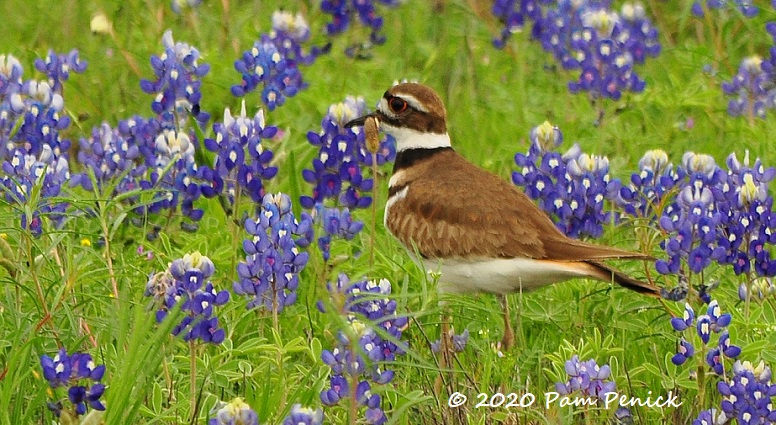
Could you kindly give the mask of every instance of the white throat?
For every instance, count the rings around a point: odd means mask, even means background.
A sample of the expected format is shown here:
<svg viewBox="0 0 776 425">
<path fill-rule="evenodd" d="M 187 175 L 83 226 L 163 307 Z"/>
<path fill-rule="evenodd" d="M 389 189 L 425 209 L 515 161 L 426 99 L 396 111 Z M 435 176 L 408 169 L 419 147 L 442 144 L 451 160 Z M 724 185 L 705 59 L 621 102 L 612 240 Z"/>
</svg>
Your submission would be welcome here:
<svg viewBox="0 0 776 425">
<path fill-rule="evenodd" d="M 449 135 L 446 133 L 441 134 L 420 132 L 416 130 L 402 127 L 394 127 L 382 121 L 382 126 L 384 130 L 395 138 L 397 143 L 397 152 L 413 149 L 430 149 L 451 146 Z"/>
</svg>

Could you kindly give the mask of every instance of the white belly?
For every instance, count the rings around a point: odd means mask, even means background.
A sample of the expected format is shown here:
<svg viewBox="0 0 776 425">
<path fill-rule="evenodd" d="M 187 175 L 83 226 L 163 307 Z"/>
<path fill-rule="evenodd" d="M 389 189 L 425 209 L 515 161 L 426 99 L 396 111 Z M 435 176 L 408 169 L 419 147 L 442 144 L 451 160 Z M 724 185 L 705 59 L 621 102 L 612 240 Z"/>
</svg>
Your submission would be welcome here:
<svg viewBox="0 0 776 425">
<path fill-rule="evenodd" d="M 439 291 L 451 293 L 483 292 L 504 294 L 522 291 L 527 292 L 555 283 L 574 278 L 588 277 L 585 268 L 576 267 L 575 263 L 550 262 L 523 258 L 514 259 L 490 259 L 477 261 L 471 260 L 423 260 L 423 265 L 427 271 L 437 271 L 441 273 L 439 280 Z"/>
</svg>

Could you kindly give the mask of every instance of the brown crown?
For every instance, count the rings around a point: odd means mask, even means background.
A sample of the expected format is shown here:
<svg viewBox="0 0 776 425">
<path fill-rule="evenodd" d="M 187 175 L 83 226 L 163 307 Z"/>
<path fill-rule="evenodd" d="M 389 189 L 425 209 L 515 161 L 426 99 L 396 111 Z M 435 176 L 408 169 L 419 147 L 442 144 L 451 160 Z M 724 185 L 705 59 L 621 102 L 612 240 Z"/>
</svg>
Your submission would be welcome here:
<svg viewBox="0 0 776 425">
<path fill-rule="evenodd" d="M 396 113 L 390 110 L 381 110 L 380 118 L 391 126 L 409 128 L 422 132 L 428 133 L 443 134 L 447 132 L 446 123 L 446 110 L 443 102 L 434 90 L 424 85 L 416 83 L 403 83 L 392 87 L 384 94 L 383 98 L 390 102 L 391 97 L 397 97 L 407 101 L 409 106 L 402 112 Z"/>
</svg>

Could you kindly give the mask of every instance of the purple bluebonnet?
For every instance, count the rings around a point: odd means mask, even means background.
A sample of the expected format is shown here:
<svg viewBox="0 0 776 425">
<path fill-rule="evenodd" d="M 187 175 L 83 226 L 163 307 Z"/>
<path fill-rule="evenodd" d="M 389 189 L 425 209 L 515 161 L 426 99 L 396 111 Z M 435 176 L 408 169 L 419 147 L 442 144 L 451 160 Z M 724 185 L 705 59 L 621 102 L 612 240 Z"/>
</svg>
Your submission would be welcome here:
<svg viewBox="0 0 776 425">
<path fill-rule="evenodd" d="M 312 47 L 309 53 L 304 53 L 302 46 L 309 40 L 310 32 L 308 24 L 300 14 L 294 15 L 287 12 L 278 11 L 272 15 L 272 29 L 269 34 L 262 34 L 249 51 L 244 52 L 234 64 L 235 70 L 241 74 L 243 81 L 231 87 L 231 93 L 238 98 L 257 90 L 261 90 L 261 99 L 270 111 L 284 104 L 286 99 L 294 96 L 308 85 L 303 80 L 299 65 L 311 65 L 317 56 L 328 51 L 328 48 Z"/>
<path fill-rule="evenodd" d="M 549 0 L 495 0 L 491 9 L 493 14 L 504 26 L 501 30 L 499 36 L 493 39 L 493 43 L 494 47 L 501 49 L 505 47 L 507 42 L 514 33 L 520 32 L 527 23 L 526 21 L 540 21 L 542 17 L 542 7 L 553 3 Z"/>
<path fill-rule="evenodd" d="M 70 72 L 82 72 L 85 68 L 85 62 L 80 62 L 77 51 L 73 51 L 64 59 L 50 52 L 48 62 L 41 60 L 35 62 L 51 65 L 50 69 L 44 67 L 48 77 L 47 81 L 23 80 L 23 66 L 12 56 L 0 55 L 0 163 L 3 171 L 0 175 L 0 195 L 11 204 L 23 204 L 32 203 L 32 217 L 25 212 L 21 214 L 21 225 L 35 235 L 42 234 L 42 217 L 48 217 L 56 226 L 63 222 L 68 205 L 64 202 L 56 200 L 60 193 L 61 187 L 70 177 L 68 150 L 70 146 L 70 140 L 61 138 L 61 132 L 70 126 L 70 118 L 63 113 L 64 101 L 61 82 L 67 80 Z M 32 191 L 37 184 L 40 191 Z"/>
<path fill-rule="evenodd" d="M 728 114 L 734 117 L 740 116 L 764 118 L 768 109 L 774 108 L 774 98 L 776 94 L 771 83 L 774 76 L 763 69 L 763 59 L 758 56 L 750 56 L 742 60 L 737 73 L 729 82 L 723 82 L 721 86 L 724 94 L 730 98 L 728 102 Z"/>
<path fill-rule="evenodd" d="M 302 65 L 311 65 L 319 55 L 329 52 L 330 44 L 322 47 L 315 46 L 311 47 L 309 52 L 305 53 L 302 46 L 309 41 L 310 35 L 310 29 L 308 23 L 300 13 L 294 14 L 284 11 L 274 11 L 272 17 L 272 29 L 266 38 L 272 41 L 280 52 L 286 59 Z"/>
<path fill-rule="evenodd" d="M 719 408 L 729 420 L 736 419 L 738 424 L 763 424 L 776 422 L 776 411 L 773 407 L 773 398 L 776 394 L 776 385 L 771 382 L 772 375 L 771 369 L 762 362 L 755 366 L 748 362 L 741 362 L 737 361 L 732 365 L 733 375 L 729 381 L 720 381 L 717 385 L 718 392 L 724 397 Z"/>
<path fill-rule="evenodd" d="M 728 423 L 728 417 L 722 412 L 717 409 L 708 409 L 701 412 L 691 425 L 720 425 Z"/>
<path fill-rule="evenodd" d="M 679 367 L 693 357 L 696 351 L 692 341 L 699 339 L 704 346 L 707 346 L 705 362 L 716 375 L 724 375 L 724 358 L 735 359 L 740 355 L 741 349 L 730 342 L 729 334 L 726 328 L 730 324 L 732 317 L 730 313 L 723 313 L 716 300 L 712 300 L 706 308 L 705 314 L 697 316 L 690 304 L 686 303 L 682 317 L 675 317 L 671 319 L 671 325 L 675 331 L 683 333 L 677 347 L 677 352 L 670 360 Z M 719 334 L 716 344 L 710 345 L 712 332 Z"/>
<path fill-rule="evenodd" d="M 320 5 L 321 11 L 332 16 L 332 20 L 326 25 L 326 32 L 330 35 L 337 35 L 348 30 L 354 20 L 370 30 L 369 39 L 354 43 L 348 46 L 345 51 L 348 56 L 364 57 L 362 50 L 367 50 L 373 45 L 379 45 L 384 43 L 386 39 L 381 32 L 384 21 L 382 17 L 377 14 L 376 4 L 380 3 L 387 6 L 395 6 L 399 4 L 399 0 L 322 0 Z"/>
<path fill-rule="evenodd" d="M 104 122 L 101 126 L 93 128 L 91 138 L 81 138 L 79 143 L 78 162 L 88 170 L 92 172 L 99 187 L 103 186 L 112 182 L 117 183 L 112 196 L 139 188 L 139 183 L 147 169 L 147 158 L 143 156 L 143 152 L 148 152 L 150 147 L 149 141 L 132 137 L 127 124 L 113 128 Z M 87 171 L 73 175 L 70 186 L 80 185 L 87 190 L 94 190 L 93 183 Z M 121 178 L 120 183 L 113 180 Z"/>
<path fill-rule="evenodd" d="M 748 18 L 757 16 L 759 12 L 759 8 L 755 6 L 753 1 L 749 0 L 735 0 L 731 2 L 726 0 L 695 0 L 691 7 L 691 13 L 697 17 L 704 17 L 706 12 L 712 10 L 718 10 L 726 7 L 730 4 L 735 6 L 742 15 Z"/>
<path fill-rule="evenodd" d="M 533 36 L 541 41 L 543 48 L 554 55 L 564 69 L 576 69 L 580 71 L 579 77 L 567 85 L 571 93 L 586 92 L 593 101 L 603 98 L 619 99 L 624 91 L 639 92 L 644 91 L 645 83 L 634 70 L 634 65 L 642 63 L 646 57 L 659 55 L 660 50 L 657 31 L 646 16 L 642 7 L 632 4 L 624 4 L 621 15 L 611 10 L 609 1 L 586 0 L 578 2 L 561 2 L 548 8 L 534 26 Z"/>
<path fill-rule="evenodd" d="M 201 96 L 201 78 L 208 74 L 210 66 L 204 63 L 199 63 L 200 54 L 197 49 L 185 43 L 174 41 L 170 29 L 163 34 L 162 43 L 165 50 L 160 56 L 151 56 L 151 63 L 155 76 L 155 80 L 142 79 L 140 84 L 142 91 L 155 96 L 151 106 L 152 110 L 161 117 L 161 121 L 170 122 L 175 128 L 184 128 L 188 117 L 193 117 L 200 125 L 204 125 L 209 119 L 209 114 L 201 110 L 200 106 Z"/>
<path fill-rule="evenodd" d="M 614 411 L 612 420 L 609 422 L 613 425 L 633 425 L 634 421 L 632 412 L 626 407 L 620 407 Z"/>
<path fill-rule="evenodd" d="M 215 417 L 208 420 L 208 425 L 259 425 L 259 419 L 257 414 L 248 404 L 238 397 L 227 403 L 223 404 L 215 413 Z"/>
<path fill-rule="evenodd" d="M 771 297 L 776 293 L 776 284 L 774 284 L 772 278 L 768 277 L 761 277 L 753 280 L 750 286 L 743 282 L 739 285 L 738 293 L 740 301 L 747 301 L 747 299 L 757 301 L 762 301 L 766 298 Z"/>
<path fill-rule="evenodd" d="M 772 209 L 773 199 L 768 192 L 768 185 L 776 176 L 776 169 L 772 167 L 765 167 L 758 157 L 750 167 L 749 153 L 746 152 L 743 162 L 739 161 L 734 152 L 726 160 L 728 168 L 727 178 L 720 188 L 724 201 L 718 203 L 722 215 L 723 229 L 717 241 L 717 246 L 712 257 L 721 264 L 732 265 L 734 271 L 737 275 L 748 273 L 753 269 L 758 276 L 776 276 L 776 260 L 772 259 L 768 245 L 776 244 L 776 237 L 771 230 L 776 222 Z"/>
<path fill-rule="evenodd" d="M 470 334 L 468 329 L 464 329 L 464 331 L 460 334 L 454 334 L 451 328 L 450 333 L 452 345 L 453 352 L 460 352 L 464 351 L 469 339 Z M 431 349 L 433 353 L 439 353 L 440 350 L 441 340 L 437 340 L 431 343 Z"/>
<path fill-rule="evenodd" d="M 141 80 L 141 87 L 145 92 L 156 95 L 151 105 L 156 117 L 148 118 L 136 116 L 120 121 L 115 128 L 105 123 L 93 130 L 92 137 L 81 139 L 78 160 L 86 170 L 74 176 L 70 185 L 79 185 L 88 190 L 112 188 L 112 196 L 137 191 L 122 199 L 141 217 L 158 214 L 165 210 L 180 211 L 191 220 L 199 221 L 205 212 L 194 204 L 202 197 L 214 197 L 219 191 L 217 175 L 207 167 L 198 167 L 194 158 L 198 142 L 189 125 L 189 116 L 202 125 L 209 119 L 209 115 L 199 110 L 201 79 L 208 71 L 210 66 L 199 63 L 199 51 L 187 44 L 173 41 L 171 31 L 166 31 L 162 40 L 165 50 L 161 55 L 152 57 L 151 63 L 155 76 L 154 80 Z M 184 222 L 180 226 L 185 230 L 196 230 L 196 225 Z M 150 194 L 150 199 L 141 199 L 140 190 Z M 90 173 L 94 175 L 98 187 L 94 188 Z"/>
<path fill-rule="evenodd" d="M 313 186 L 311 196 L 304 195 L 299 198 L 302 206 L 315 211 L 315 219 L 323 229 L 318 241 L 324 260 L 328 261 L 332 240 L 336 238 L 351 240 L 363 227 L 363 223 L 352 218 L 351 210 L 368 207 L 372 201 L 370 193 L 373 189 L 373 179 L 367 177 L 374 159 L 367 149 L 363 131 L 359 128 L 347 128 L 343 126 L 349 121 L 367 113 L 366 105 L 363 99 L 349 96 L 343 102 L 331 105 L 321 124 L 321 131 L 317 133 L 312 131 L 308 132 L 307 139 L 314 146 L 318 148 L 318 153 L 312 162 L 312 169 L 303 169 L 302 178 Z M 395 143 L 389 135 L 380 140 L 376 156 L 378 166 L 395 159 Z"/>
<path fill-rule="evenodd" d="M 639 172 L 631 175 L 631 183 L 627 186 L 623 185 L 615 199 L 616 204 L 623 209 L 625 213 L 635 217 L 648 218 L 656 220 L 655 213 L 661 209 L 663 203 L 670 199 L 674 189 L 678 183 L 681 176 L 676 173 L 665 151 L 657 149 L 647 151 L 638 163 Z"/>
<path fill-rule="evenodd" d="M 565 371 L 569 379 L 565 382 L 556 382 L 555 387 L 557 392 L 563 395 L 570 395 L 578 392 L 587 397 L 593 397 L 603 399 L 607 393 L 616 392 L 616 384 L 609 380 L 612 369 L 607 365 L 599 366 L 595 360 L 580 361 L 578 355 L 574 354 L 571 359 L 565 362 Z"/>
<path fill-rule="evenodd" d="M 621 187 L 614 201 L 626 214 L 656 220 L 666 236 L 660 244 L 667 257 L 656 260 L 656 269 L 660 274 L 679 276 L 679 287 L 698 286 L 699 295 L 708 303 L 708 292 L 716 285 L 710 284 L 697 285 L 692 278 L 715 263 L 732 267 L 736 274 L 745 274 L 754 271 L 757 276 L 776 276 L 776 260 L 771 258 L 769 246 L 776 243 L 776 238 L 770 230 L 776 222 L 772 209 L 773 200 L 768 191 L 768 185 L 776 176 L 776 169 L 764 165 L 760 159 L 750 162 L 748 151 L 741 162 L 734 152 L 726 158 L 727 170 L 722 170 L 711 156 L 689 152 L 683 155 L 681 165 L 674 168 L 663 151 L 649 151 L 640 162 L 641 173 L 632 175 L 630 185 Z M 669 294 L 671 299 L 681 299 L 686 292 L 678 287 Z"/>
<path fill-rule="evenodd" d="M 58 54 L 50 50 L 45 59 L 39 58 L 35 60 L 34 65 L 37 70 L 46 74 L 53 91 L 61 93 L 63 88 L 62 83 L 68 80 L 71 72 L 82 73 L 87 69 L 87 62 L 80 59 L 78 50 L 74 49 L 66 54 Z"/>
<path fill-rule="evenodd" d="M 363 228 L 364 225 L 362 221 L 354 220 L 348 208 L 339 209 L 337 208 L 329 208 L 318 205 L 315 211 L 315 221 L 319 223 L 323 233 L 317 238 L 318 246 L 322 254 L 324 261 L 328 261 L 330 258 L 331 244 L 333 239 L 343 239 L 347 241 L 352 240 Z"/>
<path fill-rule="evenodd" d="M 200 63 L 200 54 L 197 49 L 185 43 L 173 41 L 171 31 L 165 31 L 162 41 L 165 51 L 159 56 L 152 56 L 151 63 L 155 76 L 154 80 L 141 80 L 141 88 L 144 92 L 155 95 L 151 108 L 156 115 L 153 133 L 146 133 L 148 129 L 136 129 L 151 137 L 150 148 L 144 146 L 142 152 L 147 161 L 148 171 L 140 182 L 140 188 L 155 192 L 151 204 L 136 207 L 136 212 L 142 215 L 159 213 L 163 209 L 175 210 L 179 207 L 184 215 L 195 222 L 201 220 L 205 210 L 195 207 L 195 202 L 202 197 L 214 197 L 219 191 L 218 180 L 215 172 L 206 166 L 199 167 L 193 158 L 199 142 L 189 123 L 189 116 L 199 125 L 204 125 L 211 117 L 200 109 L 202 79 L 209 71 L 209 64 Z M 185 230 L 196 230 L 196 225 L 184 222 L 180 226 Z"/>
<path fill-rule="evenodd" d="M 520 169 L 513 173 L 512 179 L 515 184 L 523 188 L 532 199 L 538 200 L 540 207 L 551 216 L 560 230 L 569 236 L 577 238 L 586 236 L 599 237 L 603 232 L 603 223 L 613 220 L 611 215 L 605 211 L 604 204 L 605 199 L 612 198 L 621 185 L 617 180 L 610 180 L 608 158 L 583 153 L 577 144 L 562 155 L 554 150 L 562 141 L 562 135 L 559 129 L 546 122 L 531 131 L 531 146 L 526 154 L 519 153 L 515 155 L 515 162 Z"/>
<path fill-rule="evenodd" d="M 211 260 L 197 252 L 193 252 L 173 261 L 166 271 L 151 275 L 146 285 L 145 296 L 153 297 L 157 307 L 156 319 L 159 324 L 168 316 L 170 310 L 179 305 L 184 314 L 182 320 L 172 330 L 173 335 L 183 335 L 183 341 L 197 340 L 214 344 L 220 344 L 225 339 L 225 331 L 219 327 L 218 319 L 214 314 L 214 306 L 222 306 L 229 300 L 230 296 L 229 292 L 225 290 L 218 291 L 208 279 L 213 275 L 215 269 Z"/>
<path fill-rule="evenodd" d="M 195 9 L 201 5 L 202 0 L 171 0 L 171 10 L 177 14 L 180 14 L 189 9 Z"/>
<path fill-rule="evenodd" d="M 276 195 L 265 195 L 256 219 L 246 219 L 245 228 L 250 237 L 242 243 L 247 258 L 237 266 L 239 281 L 233 283 L 233 289 L 236 294 L 250 297 L 247 308 L 262 308 L 278 313 L 296 301 L 296 292 L 299 282 L 299 273 L 305 268 L 309 257 L 307 252 L 299 252 L 299 248 L 308 246 L 313 238 L 312 218 L 304 212 L 298 221 L 291 210 L 291 201 L 288 195 L 280 193 Z"/>
<path fill-rule="evenodd" d="M 346 128 L 344 124 L 368 112 L 363 98 L 348 96 L 344 102 L 331 105 L 321 124 L 321 132 L 308 131 L 307 140 L 319 150 L 317 157 L 313 158 L 312 169 L 303 169 L 303 179 L 314 186 L 312 196 L 301 196 L 302 206 L 309 209 L 318 203 L 323 203 L 328 199 L 333 199 L 336 205 L 351 208 L 365 208 L 371 205 L 372 197 L 363 195 L 373 190 L 373 179 L 363 177 L 372 163 L 372 156 L 367 150 L 363 131 L 358 128 Z M 395 145 L 391 137 L 386 137 L 381 140 L 377 153 L 377 166 L 392 161 L 395 157 Z"/>
<path fill-rule="evenodd" d="M 621 26 L 614 35 L 623 43 L 624 49 L 632 55 L 633 59 L 636 64 L 643 64 L 647 57 L 653 57 L 658 56 L 661 51 L 661 46 L 658 39 L 658 32 L 655 26 L 650 21 L 642 4 L 629 2 L 623 4 L 620 10 Z"/>
<path fill-rule="evenodd" d="M 291 408 L 289 415 L 283 420 L 282 425 L 322 425 L 323 421 L 323 411 L 320 409 L 315 409 L 304 407 L 299 404 L 294 404 Z"/>
<path fill-rule="evenodd" d="M 40 362 L 44 377 L 52 389 L 56 389 L 60 387 L 66 387 L 69 401 L 73 407 L 72 415 L 76 417 L 83 415 L 87 412 L 87 408 L 98 410 L 105 410 L 105 404 L 100 400 L 106 387 L 101 381 L 105 372 L 105 366 L 95 364 L 90 354 L 78 352 L 68 355 L 65 349 L 61 348 L 53 358 L 46 355 L 41 356 Z M 58 417 L 62 412 L 61 401 L 50 405 Z"/>
<path fill-rule="evenodd" d="M 246 114 L 245 101 L 243 101 L 239 116 L 233 117 L 229 109 L 225 109 L 223 122 L 218 122 L 213 125 L 214 138 L 206 138 L 203 143 L 207 149 L 217 154 L 214 166 L 216 183 L 215 187 L 225 190 L 230 203 L 234 204 L 238 191 L 246 194 L 256 203 L 260 203 L 265 196 L 264 182 L 274 177 L 277 173 L 277 167 L 270 165 L 274 153 L 263 142 L 276 136 L 278 130 L 276 126 L 266 125 L 263 110 L 259 110 L 252 118 Z"/>
<path fill-rule="evenodd" d="M 678 191 L 676 199 L 665 207 L 659 221 L 660 226 L 669 237 L 660 244 L 669 258 L 656 261 L 656 270 L 662 274 L 680 274 L 680 269 L 685 263 L 692 273 L 699 273 L 711 264 L 711 254 L 714 248 L 722 218 L 714 202 L 721 199 L 721 195 L 716 188 L 726 177 L 711 156 L 688 152 L 683 155 L 682 166 L 677 169 L 677 173 L 683 180 L 675 184 Z"/>
<path fill-rule="evenodd" d="M 175 210 L 180 206 L 183 213 L 195 220 L 202 218 L 203 210 L 194 208 L 194 201 L 201 196 L 212 197 L 217 193 L 217 180 L 209 168 L 197 166 L 194 160 L 194 148 L 193 143 L 186 132 L 176 130 L 168 123 L 162 122 L 155 118 L 149 119 L 136 116 L 120 121 L 115 129 L 105 123 L 94 129 L 90 138 L 81 138 L 78 160 L 87 170 L 72 177 L 71 186 L 79 185 L 90 191 L 95 189 L 89 173 L 93 173 L 99 189 L 106 187 L 112 188 L 111 196 L 137 192 L 124 198 L 124 202 L 131 206 L 136 214 L 143 216 L 158 214 L 164 210 Z M 141 202 L 140 189 L 152 192 L 151 199 Z"/>
<path fill-rule="evenodd" d="M 331 298 L 330 303 L 338 313 L 347 318 L 347 329 L 342 329 L 337 332 L 337 346 L 331 350 L 324 350 L 321 356 L 324 363 L 331 367 L 330 385 L 320 393 L 321 400 L 325 406 L 337 405 L 341 400 L 351 396 L 351 388 L 355 394 L 355 400 L 361 406 L 365 407 L 364 415 L 367 423 L 377 425 L 385 423 L 387 419 L 381 405 L 381 396 L 372 393 L 372 384 L 386 384 L 392 381 L 395 373 L 385 367 L 406 351 L 400 341 L 408 322 L 407 318 L 396 314 L 396 302 L 388 297 L 391 292 L 391 283 L 386 279 L 351 282 L 346 275 L 340 274 L 338 280 L 327 285 Z M 319 302 L 319 309 L 325 312 L 324 303 Z"/>
</svg>

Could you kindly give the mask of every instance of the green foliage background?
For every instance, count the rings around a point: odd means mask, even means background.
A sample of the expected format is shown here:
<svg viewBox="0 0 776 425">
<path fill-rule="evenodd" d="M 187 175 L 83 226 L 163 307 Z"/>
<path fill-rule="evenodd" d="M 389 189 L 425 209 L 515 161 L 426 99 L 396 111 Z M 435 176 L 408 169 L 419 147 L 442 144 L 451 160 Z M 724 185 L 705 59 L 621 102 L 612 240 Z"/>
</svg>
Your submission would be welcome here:
<svg viewBox="0 0 776 425">
<path fill-rule="evenodd" d="M 48 386 L 40 376 L 39 357 L 64 345 L 69 351 L 86 350 L 107 367 L 106 423 L 204 423 L 217 401 L 243 396 L 265 423 L 279 423 L 294 402 L 317 407 L 320 391 L 327 383 L 328 369 L 320 360 L 321 349 L 331 346 L 342 319 L 317 312 L 315 301 L 326 294 L 324 283 L 340 273 L 392 280 L 400 311 L 414 317 L 405 334 L 412 350 L 394 365 L 398 377 L 381 391 L 392 424 L 442 423 L 448 394 L 434 392 L 439 370 L 427 344 L 438 337 L 439 308 L 433 280 L 416 267 L 379 222 L 372 236 L 370 210 L 359 213 L 367 228 L 353 243 L 334 245 L 335 268 L 327 270 L 315 248 L 301 282 L 299 302 L 281 315 L 280 332 L 273 331 L 271 317 L 245 311 L 244 301 L 235 297 L 221 313 L 229 336 L 222 346 L 200 349 L 197 360 L 199 417 L 191 419 L 188 347 L 168 336 L 171 325 L 156 326 L 142 293 L 149 275 L 185 253 L 197 249 L 216 263 L 215 286 L 230 288 L 241 253 L 242 232 L 230 224 L 216 202 L 210 203 L 198 234 L 188 234 L 171 227 L 154 243 L 144 242 L 142 230 L 121 225 L 120 203 L 77 191 L 72 202 L 101 206 L 98 219 L 73 218 L 64 229 L 33 240 L 18 230 L 18 210 L 0 202 L 0 232 L 5 235 L 17 273 L 0 272 L 0 424 L 50 423 Z M 308 130 L 317 131 L 329 105 L 359 94 L 372 106 L 395 79 L 414 79 L 436 88 L 447 103 L 453 146 L 473 162 L 509 179 L 515 153 L 527 150 L 529 129 L 547 119 L 564 131 L 564 149 L 577 141 L 585 151 L 610 156 L 613 175 L 626 180 L 646 149 L 664 149 L 676 163 L 687 150 L 710 154 L 720 163 L 731 152 L 761 157 L 766 165 L 774 165 L 774 118 L 752 121 L 728 117 L 719 82 L 731 78 L 743 56 L 768 53 L 769 38 L 763 27 L 776 13 L 767 6 L 756 19 L 747 20 L 731 12 L 700 21 L 689 17 L 690 2 L 647 1 L 644 5 L 660 30 L 663 53 L 637 69 L 647 82 L 646 92 L 611 103 L 601 126 L 594 126 L 595 111 L 584 95 L 570 95 L 565 84 L 570 78 L 525 32 L 517 34 L 504 52 L 490 45 L 500 26 L 489 13 L 489 2 L 455 0 L 408 1 L 396 9 L 384 9 L 386 44 L 370 50 L 368 60 L 346 58 L 344 47 L 367 33 L 359 28 L 333 40 L 332 52 L 302 71 L 310 86 L 266 117 L 287 133 L 275 147 L 280 173 L 267 190 L 288 192 L 294 200 L 311 190 L 299 177 L 316 153 L 304 138 Z M 720 405 L 714 382 L 691 380 L 691 367 L 676 368 L 670 362 L 677 340 L 662 305 L 595 282 L 577 281 L 510 298 L 519 342 L 513 352 L 501 353 L 493 348 L 502 333 L 499 303 L 488 294 L 449 299 L 456 330 L 470 329 L 472 337 L 446 387 L 467 394 L 471 402 L 457 411 L 467 423 L 599 423 L 608 413 L 541 405 L 542 394 L 563 378 L 563 362 L 573 354 L 610 364 L 619 390 L 637 397 L 673 391 L 686 401 L 680 409 L 634 408 L 637 423 L 689 423 L 703 409 Z M 64 52 L 76 47 L 89 66 L 84 75 L 73 75 L 65 87 L 65 107 L 75 121 L 65 135 L 75 142 L 105 120 L 111 125 L 134 114 L 150 116 L 151 97 L 139 90 L 139 78 L 151 78 L 150 55 L 161 52 L 161 33 L 172 28 L 174 38 L 197 47 L 212 68 L 204 82 L 202 107 L 220 121 L 225 107 L 240 108 L 228 88 L 240 80 L 232 64 L 270 24 L 271 13 L 278 8 L 305 13 L 313 31 L 313 44 L 327 42 L 322 30 L 327 20 L 314 1 L 207 1 L 194 13 L 173 15 L 167 2 L 133 0 L 110 2 L 4 0 L 1 5 L 0 52 L 14 54 L 25 66 L 25 78 L 34 75 L 33 60 L 49 51 Z M 776 364 L 773 301 L 753 307 L 747 316 L 735 296 L 738 280 L 729 269 L 713 269 L 707 278 L 722 280 L 714 295 L 734 317 L 730 337 L 743 347 L 742 359 Z M 540 399 L 529 409 L 473 408 L 479 393 L 535 393 Z M 636 249 L 632 223 L 610 228 L 601 242 Z M 88 21 L 101 11 L 113 22 L 115 38 L 90 34 Z M 386 200 L 386 165 L 377 186 L 378 215 Z M 345 423 L 346 409 L 326 409 L 327 423 Z M 119 300 L 111 298 L 110 255 L 120 291 Z M 139 243 L 156 253 L 151 261 L 135 253 Z M 622 264 L 623 270 L 644 276 L 641 264 Z M 260 105 L 256 94 L 246 97 L 250 114 Z M 110 252 L 95 243 L 108 231 Z M 375 237 L 375 264 L 369 265 L 370 238 Z M 700 71 L 707 63 L 719 72 L 713 76 Z M 473 203 L 499 202 L 493 199 L 467 199 Z M 681 305 L 667 307 L 676 314 Z"/>
</svg>

